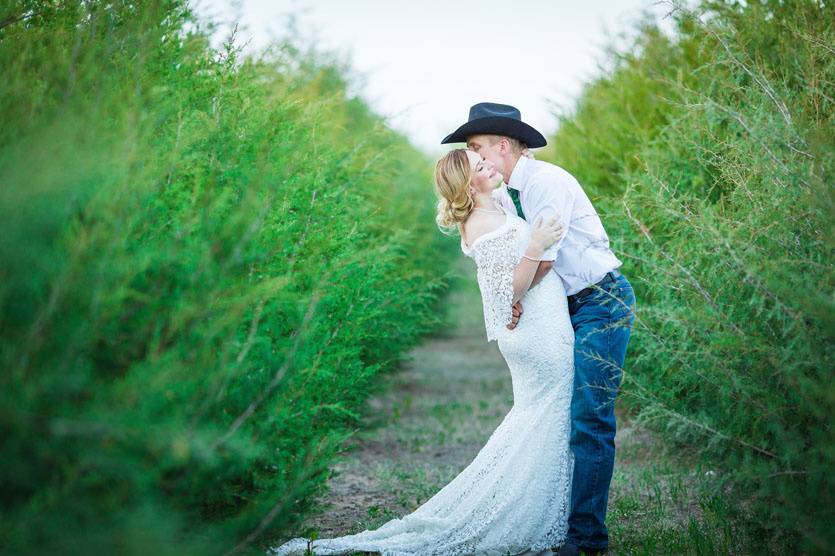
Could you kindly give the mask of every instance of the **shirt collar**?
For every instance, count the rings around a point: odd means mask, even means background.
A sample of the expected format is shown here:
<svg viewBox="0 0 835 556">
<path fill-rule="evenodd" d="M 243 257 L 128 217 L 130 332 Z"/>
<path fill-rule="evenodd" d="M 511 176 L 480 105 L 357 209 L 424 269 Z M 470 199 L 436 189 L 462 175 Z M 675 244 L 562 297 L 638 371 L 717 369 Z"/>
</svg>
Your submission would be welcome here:
<svg viewBox="0 0 835 556">
<path fill-rule="evenodd" d="M 526 171 L 530 160 L 524 156 L 520 156 L 511 173 L 510 178 L 507 183 L 508 187 L 521 191 L 524 187 L 526 180 Z"/>
</svg>

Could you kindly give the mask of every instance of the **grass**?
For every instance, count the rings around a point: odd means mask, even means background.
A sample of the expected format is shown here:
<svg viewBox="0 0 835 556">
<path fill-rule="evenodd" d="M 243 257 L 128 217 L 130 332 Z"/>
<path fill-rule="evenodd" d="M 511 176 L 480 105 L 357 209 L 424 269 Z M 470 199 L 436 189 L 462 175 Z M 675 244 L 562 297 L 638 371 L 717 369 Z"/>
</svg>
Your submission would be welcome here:
<svg viewBox="0 0 835 556">
<path fill-rule="evenodd" d="M 613 552 L 620 554 L 744 554 L 760 553 L 756 548 L 757 528 L 741 516 L 729 502 L 732 495 L 723 484 L 723 477 L 717 471 L 700 467 L 692 456 L 674 452 L 658 437 L 630 422 L 629 417 L 621 413 L 617 459 L 610 494 L 608 523 Z"/>
</svg>

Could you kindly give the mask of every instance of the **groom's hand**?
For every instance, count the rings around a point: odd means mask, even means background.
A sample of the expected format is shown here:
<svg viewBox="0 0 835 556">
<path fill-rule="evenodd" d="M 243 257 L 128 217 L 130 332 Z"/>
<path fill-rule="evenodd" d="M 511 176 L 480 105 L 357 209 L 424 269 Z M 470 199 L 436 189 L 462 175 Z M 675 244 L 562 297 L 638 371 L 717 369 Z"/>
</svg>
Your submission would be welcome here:
<svg viewBox="0 0 835 556">
<path fill-rule="evenodd" d="M 516 327 L 521 316 L 523 311 L 521 302 L 516 302 L 512 307 L 512 316 L 511 323 L 506 325 L 507 329 L 512 330 Z"/>
</svg>

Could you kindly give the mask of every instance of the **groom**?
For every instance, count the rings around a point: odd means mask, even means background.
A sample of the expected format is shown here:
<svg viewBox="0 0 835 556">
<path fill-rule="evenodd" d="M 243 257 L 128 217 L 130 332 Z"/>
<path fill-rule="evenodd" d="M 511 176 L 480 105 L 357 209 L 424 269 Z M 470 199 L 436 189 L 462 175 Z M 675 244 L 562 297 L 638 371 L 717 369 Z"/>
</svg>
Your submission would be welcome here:
<svg viewBox="0 0 835 556">
<path fill-rule="evenodd" d="M 536 284 L 548 271 L 556 272 L 565 287 L 572 324 L 575 332 L 575 375 L 571 411 L 572 427 L 570 445 L 575 458 L 567 539 L 559 551 L 559 555 L 596 554 L 605 552 L 609 544 L 605 519 L 615 454 L 614 440 L 616 429 L 614 403 L 620 384 L 624 359 L 633 321 L 634 294 L 629 282 L 617 269 L 622 263 L 610 249 L 608 237 L 594 208 L 576 179 L 564 169 L 549 163 L 528 158 L 523 155 L 524 149 L 546 146 L 546 140 L 537 130 L 522 121 L 520 111 L 509 105 L 484 102 L 471 107 L 468 121 L 443 140 L 441 144 L 466 142 L 469 148 L 493 163 L 506 179 L 496 196 L 504 207 L 532 223 L 540 217 L 559 216 L 567 230 L 561 239 L 546 252 L 534 280 Z M 515 327 L 523 309 L 516 304 L 511 328 Z"/>
</svg>

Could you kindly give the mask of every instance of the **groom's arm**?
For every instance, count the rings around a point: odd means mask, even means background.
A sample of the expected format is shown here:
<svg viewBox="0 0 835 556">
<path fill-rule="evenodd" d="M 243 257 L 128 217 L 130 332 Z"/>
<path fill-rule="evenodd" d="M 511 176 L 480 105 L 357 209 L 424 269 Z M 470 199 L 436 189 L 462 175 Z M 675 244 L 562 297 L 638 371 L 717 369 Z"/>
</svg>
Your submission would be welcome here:
<svg viewBox="0 0 835 556">
<path fill-rule="evenodd" d="M 540 261 L 538 268 L 533 278 L 530 288 L 532 288 L 552 269 L 554 262 L 552 261 Z"/>
<path fill-rule="evenodd" d="M 546 203 L 543 210 L 538 211 L 534 217 L 534 222 L 541 218 L 556 217 L 556 221 L 559 228 L 559 240 L 557 245 L 562 244 L 562 239 L 566 236 L 567 226 L 561 216 L 561 211 L 555 208 L 555 203 L 551 201 Z M 534 287 L 553 267 L 556 256 L 556 249 L 549 248 L 543 255 L 543 260 L 541 260 L 534 276 L 530 288 Z"/>
<path fill-rule="evenodd" d="M 535 212 L 530 216 L 529 221 L 536 222 L 540 217 L 543 221 L 556 216 L 563 228 L 562 233 L 558 240 L 543 253 L 543 260 L 553 263 L 556 259 L 560 248 L 568 232 L 573 215 L 575 196 L 575 186 L 570 181 L 574 177 L 566 172 L 558 173 L 542 173 L 533 177 L 527 186 L 528 197 L 526 204 L 535 208 Z"/>
</svg>

